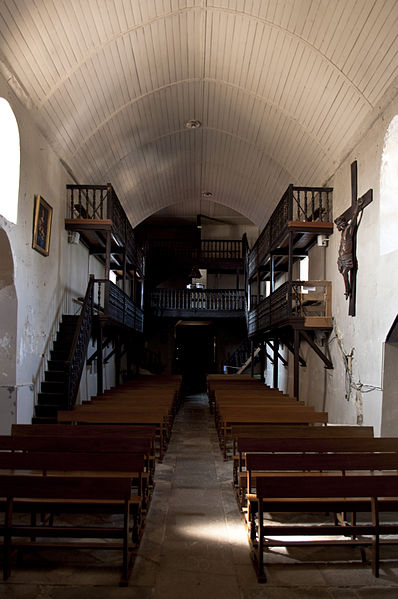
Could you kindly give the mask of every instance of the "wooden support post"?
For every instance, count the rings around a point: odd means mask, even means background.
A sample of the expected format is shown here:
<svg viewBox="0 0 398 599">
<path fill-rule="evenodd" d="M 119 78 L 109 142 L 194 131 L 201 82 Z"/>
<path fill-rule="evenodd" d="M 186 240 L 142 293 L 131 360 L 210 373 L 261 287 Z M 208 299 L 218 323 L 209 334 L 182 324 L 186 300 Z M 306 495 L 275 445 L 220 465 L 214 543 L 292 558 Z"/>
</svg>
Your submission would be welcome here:
<svg viewBox="0 0 398 599">
<path fill-rule="evenodd" d="M 127 268 L 127 254 L 126 250 L 124 250 L 123 257 L 123 271 L 122 288 L 123 292 L 126 292 L 126 288 Z"/>
<path fill-rule="evenodd" d="M 275 255 L 271 254 L 270 259 L 270 294 L 272 294 L 275 290 L 275 275 L 274 260 L 274 256 Z"/>
<path fill-rule="evenodd" d="M 103 332 L 101 324 L 98 325 L 97 342 L 97 395 L 103 395 L 103 355 L 102 351 L 103 339 Z"/>
<path fill-rule="evenodd" d="M 115 385 L 116 387 L 120 385 L 120 380 L 121 358 L 121 342 L 120 335 L 117 335 L 115 341 Z"/>
<path fill-rule="evenodd" d="M 254 375 L 254 343 L 252 339 L 251 341 L 251 376 L 253 379 Z"/>
<path fill-rule="evenodd" d="M 105 267 L 105 274 L 104 278 L 109 281 L 110 268 L 110 264 L 111 244 L 111 232 L 107 230 L 106 237 L 106 246 Z"/>
<path fill-rule="evenodd" d="M 294 392 L 293 394 L 297 401 L 299 401 L 299 359 L 300 337 L 300 332 L 297 328 L 294 331 Z"/>
<path fill-rule="evenodd" d="M 274 348 L 273 369 L 273 388 L 277 389 L 278 387 L 278 358 L 279 340 L 276 336 L 274 339 L 274 345 L 273 350 Z"/>
<path fill-rule="evenodd" d="M 265 383 L 264 369 L 265 371 L 265 342 L 261 340 L 260 347 L 260 351 L 259 355 L 260 359 L 260 372 L 261 370 L 260 378 L 261 382 Z"/>
</svg>

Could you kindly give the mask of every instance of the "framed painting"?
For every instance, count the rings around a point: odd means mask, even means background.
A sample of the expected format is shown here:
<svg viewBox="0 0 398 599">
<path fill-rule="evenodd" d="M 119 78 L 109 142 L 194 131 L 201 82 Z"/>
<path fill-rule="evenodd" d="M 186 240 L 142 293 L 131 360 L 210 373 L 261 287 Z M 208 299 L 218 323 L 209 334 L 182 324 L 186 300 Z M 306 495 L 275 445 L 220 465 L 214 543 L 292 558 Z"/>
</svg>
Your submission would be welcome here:
<svg viewBox="0 0 398 599">
<path fill-rule="evenodd" d="M 37 194 L 34 199 L 33 231 L 32 247 L 43 255 L 48 257 L 49 253 L 50 239 L 51 233 L 52 213 L 53 209 L 41 196 Z"/>
</svg>

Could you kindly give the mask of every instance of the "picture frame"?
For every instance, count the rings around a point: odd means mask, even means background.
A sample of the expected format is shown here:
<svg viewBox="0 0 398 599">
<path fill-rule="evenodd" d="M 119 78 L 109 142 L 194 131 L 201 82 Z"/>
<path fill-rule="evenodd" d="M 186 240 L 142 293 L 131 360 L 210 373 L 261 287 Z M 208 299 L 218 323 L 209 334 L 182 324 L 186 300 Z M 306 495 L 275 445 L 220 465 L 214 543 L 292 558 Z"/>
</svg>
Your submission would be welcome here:
<svg viewBox="0 0 398 599">
<path fill-rule="evenodd" d="M 51 235 L 52 213 L 53 209 L 43 198 L 41 195 L 37 194 L 34 197 L 33 231 L 32 248 L 45 256 L 49 256 L 50 240 Z"/>
</svg>

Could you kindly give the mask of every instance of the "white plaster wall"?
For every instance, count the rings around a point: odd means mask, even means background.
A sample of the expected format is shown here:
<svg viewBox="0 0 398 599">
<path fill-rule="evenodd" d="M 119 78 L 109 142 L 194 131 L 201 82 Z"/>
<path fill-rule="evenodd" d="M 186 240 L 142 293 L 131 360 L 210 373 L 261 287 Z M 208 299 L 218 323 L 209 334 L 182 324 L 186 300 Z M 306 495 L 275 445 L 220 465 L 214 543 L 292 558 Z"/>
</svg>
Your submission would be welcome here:
<svg viewBox="0 0 398 599">
<path fill-rule="evenodd" d="M 398 278 L 396 274 L 398 269 L 398 250 L 385 255 L 380 254 L 380 171 L 384 137 L 390 122 L 398 112 L 398 98 L 396 97 L 383 113 L 375 116 L 375 120 L 362 139 L 336 172 L 333 180 L 328 182 L 334 189 L 333 197 L 334 219 L 351 204 L 351 184 L 350 165 L 356 159 L 358 163 L 358 195 L 363 195 L 369 188 L 373 188 L 373 203 L 366 208 L 358 230 L 357 251 L 358 264 L 356 317 L 348 317 L 348 303 L 345 299 L 343 279 L 337 268 L 337 255 L 340 242 L 340 234 L 336 228 L 325 251 L 325 278 L 332 281 L 333 314 L 335 330 L 331 335 L 328 344 L 335 369 L 325 371 L 322 361 L 303 343 L 302 352 L 307 361 L 307 369 L 300 368 L 300 396 L 310 404 L 328 410 L 330 422 L 373 424 L 376 434 L 380 433 L 382 406 L 382 365 L 383 343 L 397 313 Z M 344 355 L 352 353 L 352 387 L 346 374 Z M 323 278 L 322 272 L 310 271 L 310 278 Z M 362 392 L 355 388 L 363 384 Z"/>
<path fill-rule="evenodd" d="M 33 412 L 33 393 L 32 380 L 36 378 L 42 354 L 45 350 L 48 337 L 62 311 L 73 313 L 76 309 L 71 298 L 84 295 L 90 273 L 103 277 L 103 268 L 95 258 L 89 256 L 87 250 L 81 245 L 68 244 L 64 223 L 66 206 L 66 184 L 72 182 L 60 161 L 29 116 L 23 105 L 0 74 L 0 96 L 8 100 L 16 116 L 20 132 L 21 164 L 18 216 L 17 224 L 10 223 L 1 217 L 2 228 L 6 231 L 11 247 L 15 268 L 15 287 L 18 304 L 17 319 L 16 364 L 17 408 L 13 420 L 21 423 L 30 422 Z M 52 226 L 49 256 L 43 256 L 32 248 L 33 203 L 35 194 L 40 194 L 53 208 Z M 93 387 L 89 374 L 84 378 L 81 395 Z M 112 385 L 113 363 L 108 366 L 104 381 Z"/>
</svg>

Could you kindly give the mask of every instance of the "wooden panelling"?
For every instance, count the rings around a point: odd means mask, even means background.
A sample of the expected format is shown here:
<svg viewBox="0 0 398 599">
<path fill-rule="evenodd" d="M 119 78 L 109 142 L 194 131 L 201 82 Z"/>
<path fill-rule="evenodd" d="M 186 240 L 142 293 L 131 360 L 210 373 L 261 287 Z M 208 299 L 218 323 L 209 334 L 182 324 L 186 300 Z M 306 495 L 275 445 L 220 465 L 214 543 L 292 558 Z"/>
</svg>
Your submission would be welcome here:
<svg viewBox="0 0 398 599">
<path fill-rule="evenodd" d="M 237 211 L 262 228 L 287 185 L 321 185 L 334 173 L 363 122 L 382 100 L 398 71 L 398 3 L 394 0 L 300 0 L 289 2 L 271 0 L 95 0 L 51 1 L 4 0 L 0 4 L 0 57 L 24 89 L 36 119 L 57 153 L 68 163 L 79 182 L 112 183 L 133 225 L 168 205 L 186 202 L 192 217 L 202 211 L 201 191 L 213 191 L 213 200 Z M 200 119 L 203 128 L 190 131 L 183 126 L 188 119 Z"/>
</svg>

